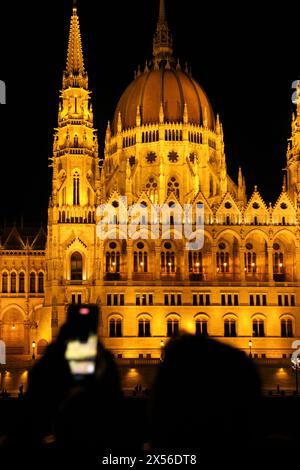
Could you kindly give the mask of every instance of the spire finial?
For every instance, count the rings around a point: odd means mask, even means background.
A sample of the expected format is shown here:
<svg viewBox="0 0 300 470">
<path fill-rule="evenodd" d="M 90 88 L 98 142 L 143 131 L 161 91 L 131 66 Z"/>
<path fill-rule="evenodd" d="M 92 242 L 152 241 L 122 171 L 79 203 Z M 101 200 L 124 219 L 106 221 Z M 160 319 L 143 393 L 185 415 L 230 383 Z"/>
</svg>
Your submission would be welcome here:
<svg viewBox="0 0 300 470">
<path fill-rule="evenodd" d="M 87 75 L 85 70 L 80 29 L 79 18 L 77 12 L 77 1 L 73 0 L 73 7 L 70 26 L 66 69 L 64 75 L 64 80 L 63 87 L 66 88 L 69 86 L 75 87 L 82 86 L 87 88 Z"/>
<path fill-rule="evenodd" d="M 161 24 L 166 22 L 166 13 L 165 4 L 165 0 L 160 0 L 159 15 L 159 23 L 161 23 Z"/>
<path fill-rule="evenodd" d="M 282 191 L 285 192 L 286 192 L 286 174 L 284 174 L 283 179 Z"/>
<path fill-rule="evenodd" d="M 169 29 L 167 21 L 166 16 L 165 0 L 160 0 L 159 13 L 159 17 L 156 32 L 154 36 L 153 47 L 153 53 L 154 57 L 160 61 L 172 57 L 173 51 L 173 41 L 172 36 Z"/>
</svg>

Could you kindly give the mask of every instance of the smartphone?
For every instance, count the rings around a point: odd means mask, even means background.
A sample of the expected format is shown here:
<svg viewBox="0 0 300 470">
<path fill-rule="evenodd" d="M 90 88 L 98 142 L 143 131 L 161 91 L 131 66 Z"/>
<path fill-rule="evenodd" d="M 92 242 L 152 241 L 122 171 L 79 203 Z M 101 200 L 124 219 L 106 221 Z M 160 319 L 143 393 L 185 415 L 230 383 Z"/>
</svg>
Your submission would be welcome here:
<svg viewBox="0 0 300 470">
<path fill-rule="evenodd" d="M 69 305 L 67 313 L 68 337 L 65 354 L 65 358 L 69 364 L 70 370 L 75 379 L 79 380 L 85 378 L 94 374 L 96 366 L 96 362 L 98 341 L 98 328 L 99 310 L 97 305 L 87 304 L 82 304 L 80 305 Z"/>
</svg>

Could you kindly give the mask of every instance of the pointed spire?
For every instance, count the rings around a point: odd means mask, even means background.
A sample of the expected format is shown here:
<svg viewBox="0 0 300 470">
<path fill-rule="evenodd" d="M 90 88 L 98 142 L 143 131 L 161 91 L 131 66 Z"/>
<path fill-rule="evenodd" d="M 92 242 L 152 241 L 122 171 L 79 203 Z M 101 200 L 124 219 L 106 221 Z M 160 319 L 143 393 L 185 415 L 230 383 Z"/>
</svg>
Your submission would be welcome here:
<svg viewBox="0 0 300 470">
<path fill-rule="evenodd" d="M 118 113 L 117 129 L 118 133 L 121 133 L 122 131 L 122 125 L 121 112 Z"/>
<path fill-rule="evenodd" d="M 111 138 L 111 130 L 110 121 L 108 121 L 108 123 L 106 131 L 106 135 L 105 140 L 107 144 L 110 142 Z"/>
<path fill-rule="evenodd" d="M 297 113 L 297 117 L 300 118 L 300 80 L 297 81 L 296 92 L 296 99 Z"/>
<path fill-rule="evenodd" d="M 140 105 L 137 106 L 136 121 L 136 126 L 139 127 L 141 126 L 141 120 Z"/>
<path fill-rule="evenodd" d="M 164 122 L 164 113 L 163 104 L 161 101 L 160 105 L 159 116 L 159 121 L 162 125 Z"/>
<path fill-rule="evenodd" d="M 156 32 L 154 36 L 153 45 L 153 54 L 155 59 L 159 62 L 168 58 L 172 57 L 173 51 L 173 41 L 172 36 L 169 29 L 167 21 L 166 16 L 165 0 L 160 0 L 159 13 L 159 17 Z"/>
<path fill-rule="evenodd" d="M 241 187 L 243 186 L 243 180 L 242 171 L 241 167 L 239 167 L 238 176 L 238 186 Z"/>
<path fill-rule="evenodd" d="M 165 0 L 160 0 L 159 15 L 159 23 L 161 24 L 166 23 L 166 15 Z"/>
<path fill-rule="evenodd" d="M 286 174 L 284 174 L 283 179 L 282 191 L 285 192 L 286 192 Z"/>
<path fill-rule="evenodd" d="M 205 105 L 204 114 L 203 125 L 206 129 L 208 126 L 208 117 L 207 108 Z"/>
<path fill-rule="evenodd" d="M 219 114 L 217 114 L 216 121 L 216 134 L 219 135 L 220 135 L 221 131 L 220 121 Z"/>
<path fill-rule="evenodd" d="M 183 118 L 184 124 L 187 124 L 188 122 L 188 114 L 187 103 L 185 103 L 184 106 L 184 113 Z"/>
<path fill-rule="evenodd" d="M 70 26 L 67 59 L 66 69 L 64 73 L 63 88 L 72 87 L 82 87 L 87 88 L 87 74 L 85 70 L 80 29 L 79 18 L 77 12 L 77 5 L 74 0 Z"/>
</svg>

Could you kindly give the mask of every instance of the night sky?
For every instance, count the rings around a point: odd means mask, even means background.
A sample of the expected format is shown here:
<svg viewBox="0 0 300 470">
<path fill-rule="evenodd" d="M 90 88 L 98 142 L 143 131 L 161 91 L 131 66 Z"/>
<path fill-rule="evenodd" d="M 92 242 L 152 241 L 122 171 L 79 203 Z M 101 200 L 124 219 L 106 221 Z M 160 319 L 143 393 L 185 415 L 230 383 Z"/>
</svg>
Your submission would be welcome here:
<svg viewBox="0 0 300 470">
<path fill-rule="evenodd" d="M 267 203 L 276 200 L 280 192 L 286 159 L 287 140 L 290 136 L 292 81 L 300 77 L 300 67 L 298 29 L 299 6 L 289 0 L 262 10 L 262 2 L 225 2 L 219 7 L 215 2 L 188 0 L 180 1 L 166 0 L 169 24 L 173 34 L 176 57 L 180 57 L 182 66 L 187 60 L 194 76 L 207 93 L 215 112 L 220 114 L 224 129 L 228 172 L 237 181 L 238 165 L 242 166 L 246 179 L 248 197 L 256 183 Z M 53 0 L 49 1 L 11 2 L 10 6 L 1 5 L 1 20 L 0 42 L 1 46 L 0 79 L 7 83 L 7 104 L 0 107 L 1 171 L 0 199 L 0 226 L 5 223 L 19 222 L 22 215 L 26 224 L 46 222 L 51 179 L 48 158 L 52 153 L 53 129 L 57 124 L 58 99 L 65 62 L 72 0 Z M 133 0 L 121 1 L 79 0 L 79 11 L 86 66 L 89 76 L 95 114 L 95 126 L 99 131 L 101 153 L 107 120 L 112 119 L 115 107 L 122 93 L 133 78 L 134 70 L 147 59 L 151 59 L 152 39 L 158 17 L 158 0 Z"/>
</svg>

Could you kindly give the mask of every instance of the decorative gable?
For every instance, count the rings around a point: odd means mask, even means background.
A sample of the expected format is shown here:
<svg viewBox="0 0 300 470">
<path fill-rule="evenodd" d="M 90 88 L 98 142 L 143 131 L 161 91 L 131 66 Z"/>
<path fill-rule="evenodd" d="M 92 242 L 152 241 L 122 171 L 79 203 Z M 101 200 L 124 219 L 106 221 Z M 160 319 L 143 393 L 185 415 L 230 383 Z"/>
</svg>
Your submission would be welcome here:
<svg viewBox="0 0 300 470">
<path fill-rule="evenodd" d="M 244 214 L 244 223 L 250 225 L 267 225 L 270 221 L 270 216 L 269 211 L 262 197 L 258 191 L 255 185 L 254 191 L 245 209 Z"/>
<path fill-rule="evenodd" d="M 242 214 L 236 202 L 228 191 L 225 195 L 216 212 L 216 220 L 218 224 L 235 225 L 242 223 Z"/>
</svg>

